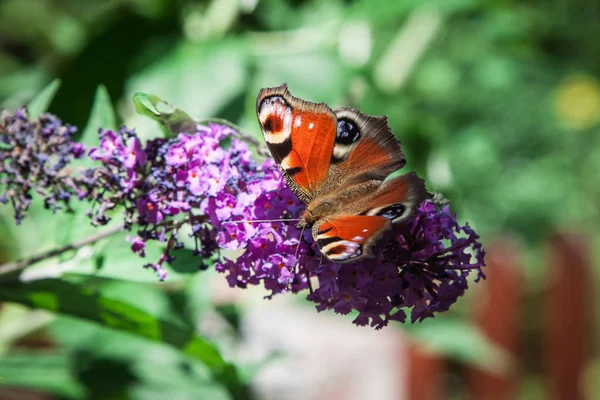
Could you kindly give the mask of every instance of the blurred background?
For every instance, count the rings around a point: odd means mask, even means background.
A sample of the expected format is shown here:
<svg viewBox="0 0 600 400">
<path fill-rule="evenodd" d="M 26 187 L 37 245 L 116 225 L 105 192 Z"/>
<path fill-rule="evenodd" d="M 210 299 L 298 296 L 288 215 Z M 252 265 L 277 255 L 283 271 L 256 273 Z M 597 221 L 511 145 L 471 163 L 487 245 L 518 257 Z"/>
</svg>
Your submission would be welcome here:
<svg viewBox="0 0 600 400">
<path fill-rule="evenodd" d="M 219 274 L 174 267 L 167 284 L 158 284 L 153 274 L 140 268 L 144 262 L 130 252 L 123 236 L 107 240 L 101 268 L 96 257 L 80 253 L 34 268 L 67 275 L 81 287 L 92 287 L 104 296 L 138 308 L 151 317 L 183 321 L 216 343 L 222 357 L 236 365 L 248 394 L 257 399 L 600 399 L 600 359 L 597 353 L 599 312 L 597 288 L 600 257 L 600 3 L 596 0 L 444 0 L 430 1 L 306 0 L 4 0 L 0 2 L 0 106 L 13 110 L 29 101 L 56 77 L 62 82 L 48 110 L 84 131 L 88 122 L 98 85 L 104 85 L 122 123 L 136 128 L 141 135 L 156 135 L 156 124 L 135 114 L 131 96 L 138 91 L 156 94 L 198 119 L 221 117 L 237 123 L 260 139 L 254 103 L 260 88 L 287 83 L 293 95 L 333 106 L 351 105 L 371 115 L 387 114 L 391 128 L 402 142 L 410 169 L 427 178 L 428 188 L 445 194 L 461 222 L 468 221 L 481 235 L 488 252 L 488 281 L 474 285 L 450 312 L 417 325 L 394 325 L 377 332 L 351 325 L 351 317 L 317 312 L 300 296 L 282 296 L 266 302 L 262 289 L 230 289 Z M 161 342 L 155 343 L 71 316 L 3 302 L 0 311 L 0 399 L 96 398 L 101 399 L 229 399 L 232 395 L 199 364 Z M 21 226 L 15 228 L 9 208 L 0 209 L 0 258 L 6 261 L 33 254 L 92 232 L 83 217 L 50 218 L 38 204 Z"/>
</svg>

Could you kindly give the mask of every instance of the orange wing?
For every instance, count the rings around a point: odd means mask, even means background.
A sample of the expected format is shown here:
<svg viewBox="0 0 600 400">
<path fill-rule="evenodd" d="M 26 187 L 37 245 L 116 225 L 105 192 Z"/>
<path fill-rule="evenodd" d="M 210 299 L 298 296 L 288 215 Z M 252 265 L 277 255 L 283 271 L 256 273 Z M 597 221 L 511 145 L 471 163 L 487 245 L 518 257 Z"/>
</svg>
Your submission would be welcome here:
<svg viewBox="0 0 600 400">
<path fill-rule="evenodd" d="M 420 203 L 426 199 L 431 198 L 431 194 L 427 192 L 424 181 L 417 176 L 415 172 L 410 172 L 384 182 L 373 195 L 349 207 L 355 210 L 358 208 L 361 215 L 372 216 L 380 216 L 390 220 L 394 223 L 402 222 L 413 215 Z"/>
<path fill-rule="evenodd" d="M 288 184 L 298 197 L 307 204 L 315 197 L 318 187 L 326 178 L 329 171 L 330 162 L 336 135 L 336 117 L 333 111 L 324 103 L 314 103 L 301 100 L 291 95 L 285 84 L 278 87 L 261 89 L 257 99 L 257 115 L 266 142 L 275 160 L 279 165 Z"/>
<path fill-rule="evenodd" d="M 312 230 L 313 236 L 322 253 L 329 259 L 334 262 L 352 262 L 364 256 L 371 256 L 371 248 L 378 238 L 391 227 L 391 222 L 386 218 L 379 216 L 347 215 L 325 219 L 316 223 Z"/>
<path fill-rule="evenodd" d="M 341 210 L 342 215 L 324 218 L 316 223 L 312 231 L 314 239 L 325 256 L 335 262 L 346 262 L 355 261 L 360 258 L 372 256 L 371 248 L 382 234 L 390 229 L 393 223 L 403 222 L 413 215 L 418 205 L 431 195 L 426 191 L 423 181 L 412 171 L 407 174 L 390 179 L 383 184 L 371 195 L 357 200 Z"/>
</svg>

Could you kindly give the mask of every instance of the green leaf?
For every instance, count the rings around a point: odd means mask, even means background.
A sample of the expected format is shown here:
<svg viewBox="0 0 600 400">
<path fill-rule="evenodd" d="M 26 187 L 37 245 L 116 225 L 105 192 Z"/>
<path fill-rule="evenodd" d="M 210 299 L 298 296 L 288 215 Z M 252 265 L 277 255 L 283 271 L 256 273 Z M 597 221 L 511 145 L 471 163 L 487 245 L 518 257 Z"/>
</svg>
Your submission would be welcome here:
<svg viewBox="0 0 600 400">
<path fill-rule="evenodd" d="M 31 118 L 36 118 L 42 113 L 46 112 L 52 101 L 61 84 L 60 79 L 55 79 L 30 101 L 28 105 L 28 111 Z"/>
<path fill-rule="evenodd" d="M 157 279 L 156 274 L 151 270 L 141 268 L 146 264 L 157 261 L 164 250 L 161 246 L 147 246 L 145 257 L 141 257 L 131 251 L 131 244 L 126 240 L 126 236 L 134 236 L 129 232 L 120 232 L 94 246 L 94 257 L 80 262 L 67 272 L 73 274 L 140 282 L 156 283 Z M 193 255 L 193 250 L 182 248 L 173 252 L 175 259 L 171 265 L 163 265 L 168 272 L 168 284 L 181 283 L 190 274 L 194 274 L 200 271 L 199 266 L 202 260 L 200 256 Z M 77 233 L 75 227 L 72 232 Z"/>
<path fill-rule="evenodd" d="M 17 304 L 7 304 L 2 309 L 0 316 L 0 356 L 6 353 L 9 349 L 12 343 L 22 337 L 40 329 L 51 323 L 55 318 L 55 316 L 42 310 L 32 310 Z"/>
<path fill-rule="evenodd" d="M 183 42 L 175 46 L 164 56 L 149 64 L 145 64 L 143 69 L 130 77 L 126 83 L 126 92 L 131 93 L 142 90 L 147 93 L 155 93 L 175 104 L 185 107 L 186 112 L 196 118 L 205 118 L 219 116 L 235 121 L 241 116 L 240 104 L 250 79 L 251 61 L 249 54 L 249 41 L 237 37 L 209 40 L 198 43 Z"/>
<path fill-rule="evenodd" d="M 173 106 L 155 95 L 138 92 L 133 95 L 134 106 L 138 114 L 148 117 L 160 123 L 163 130 L 167 136 L 175 137 L 180 132 L 190 132 L 194 130 L 197 123 L 185 112 Z"/>
<path fill-rule="evenodd" d="M 226 386 L 234 398 L 245 398 L 247 394 L 241 384 L 236 371 L 233 366 L 224 360 L 215 346 L 203 337 L 199 336 L 191 329 L 172 322 L 157 318 L 124 302 L 104 296 L 92 287 L 79 285 L 56 279 L 47 279 L 28 283 L 18 282 L 4 284 L 0 293 L 0 300 L 19 303 L 32 307 L 49 310 L 61 314 L 68 315 L 96 322 L 106 327 L 136 335 L 150 340 L 167 344 L 178 349 L 187 355 L 203 363 L 211 372 L 215 379 Z"/>
<path fill-rule="evenodd" d="M 34 353 L 14 354 L 0 357 L 0 365 L 1 387 L 24 387 L 38 390 L 70 398 L 83 398 L 85 394 L 85 388 L 71 375 L 71 368 L 67 354 L 61 353 L 50 354 L 46 353 Z"/>
<path fill-rule="evenodd" d="M 109 93 L 104 85 L 99 85 L 96 91 L 90 116 L 87 124 L 83 131 L 80 142 L 87 146 L 97 146 L 99 142 L 98 133 L 98 128 L 102 127 L 102 128 L 115 130 L 118 128 L 116 117 Z"/>
<path fill-rule="evenodd" d="M 136 110 L 139 114 L 149 117 L 153 119 L 160 117 L 160 112 L 155 108 L 155 104 L 161 101 L 159 97 L 151 94 L 147 94 L 142 92 L 136 92 L 133 99 Z"/>
<path fill-rule="evenodd" d="M 59 317 L 50 326 L 47 331 L 58 345 L 84 357 L 86 362 L 80 362 L 78 370 L 88 372 L 88 367 L 109 362 L 118 366 L 126 366 L 129 373 L 133 373 L 139 382 L 125 382 L 130 399 L 143 398 L 132 394 L 132 386 L 162 393 L 166 398 L 170 394 L 186 393 L 188 395 L 175 398 L 201 398 L 214 399 L 218 398 L 231 399 L 222 384 L 214 380 L 210 373 L 204 365 L 186 356 L 170 346 L 107 328 L 86 320 L 64 317 Z M 112 367 L 99 376 L 100 382 L 85 381 L 87 387 L 95 394 L 97 389 L 93 383 L 100 383 L 117 378 L 114 373 L 121 374 L 123 370 L 117 371 Z M 194 396 L 189 393 L 212 391 L 204 396 L 198 395 Z"/>
</svg>

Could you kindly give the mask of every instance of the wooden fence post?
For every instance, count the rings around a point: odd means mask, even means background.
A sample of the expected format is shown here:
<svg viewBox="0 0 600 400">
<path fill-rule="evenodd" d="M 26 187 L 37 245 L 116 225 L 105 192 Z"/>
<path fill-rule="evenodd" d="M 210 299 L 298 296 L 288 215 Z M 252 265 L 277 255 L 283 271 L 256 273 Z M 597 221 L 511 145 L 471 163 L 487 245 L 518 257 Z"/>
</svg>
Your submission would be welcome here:
<svg viewBox="0 0 600 400">
<path fill-rule="evenodd" d="M 593 334 L 593 278 L 589 243 L 584 235 L 570 234 L 554 234 L 550 240 L 548 271 L 550 281 L 546 301 L 546 326 L 542 327 L 546 337 L 544 357 L 546 363 L 548 399 L 565 400 L 578 400 L 584 398 L 583 376 L 585 368 L 591 357 L 591 345 Z"/>
<path fill-rule="evenodd" d="M 473 320 L 487 338 L 505 351 L 513 356 L 512 361 L 517 362 L 519 354 L 519 321 L 521 316 L 523 287 L 522 265 L 520 259 L 518 248 L 515 244 L 508 240 L 503 239 L 494 242 L 488 246 L 485 271 L 487 279 L 477 284 L 477 306 L 474 310 Z M 518 398 L 518 394 L 520 379 L 520 365 L 516 364 L 507 370 L 505 376 L 499 376 L 487 371 L 473 368 L 468 368 L 466 373 L 468 397 L 472 399 L 483 400 L 510 400 Z"/>
<path fill-rule="evenodd" d="M 406 383 L 407 393 L 405 398 L 411 400 L 436 400 L 448 398 L 445 394 L 446 387 L 443 383 L 443 378 L 446 366 L 445 361 L 442 356 L 426 350 L 418 343 L 408 342 L 406 356 L 407 364 Z"/>
</svg>

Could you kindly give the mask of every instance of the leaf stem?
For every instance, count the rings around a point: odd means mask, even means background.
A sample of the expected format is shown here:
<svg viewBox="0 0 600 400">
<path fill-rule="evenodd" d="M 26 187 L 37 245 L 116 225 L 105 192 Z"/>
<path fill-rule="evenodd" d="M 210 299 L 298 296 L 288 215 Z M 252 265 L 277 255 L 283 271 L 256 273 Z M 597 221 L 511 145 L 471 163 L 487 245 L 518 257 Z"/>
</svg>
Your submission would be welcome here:
<svg viewBox="0 0 600 400">
<path fill-rule="evenodd" d="M 119 225 L 112 228 L 67 245 L 44 252 L 37 255 L 20 260 L 6 263 L 0 265 L 0 275 L 3 275 L 24 269 L 31 265 L 49 258 L 57 256 L 71 250 L 75 250 L 94 243 L 100 240 L 116 234 L 124 229 L 124 225 Z"/>
</svg>

